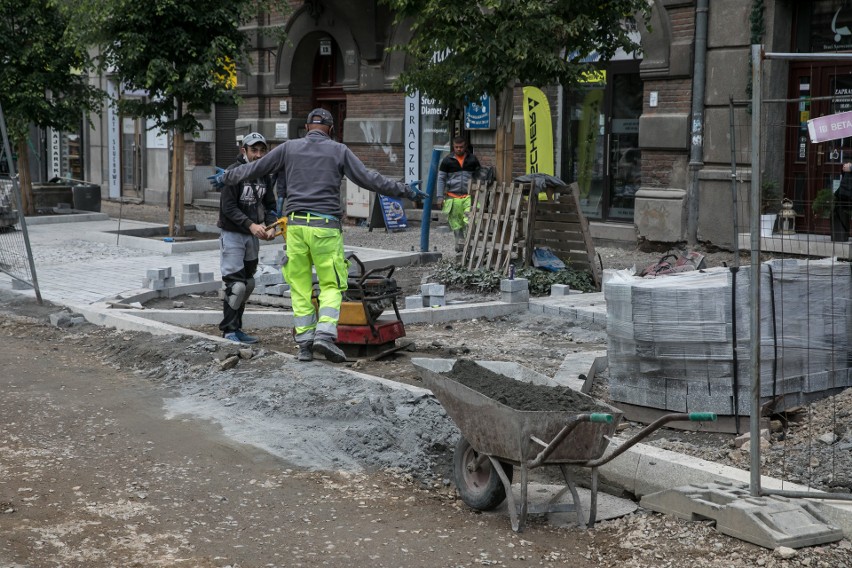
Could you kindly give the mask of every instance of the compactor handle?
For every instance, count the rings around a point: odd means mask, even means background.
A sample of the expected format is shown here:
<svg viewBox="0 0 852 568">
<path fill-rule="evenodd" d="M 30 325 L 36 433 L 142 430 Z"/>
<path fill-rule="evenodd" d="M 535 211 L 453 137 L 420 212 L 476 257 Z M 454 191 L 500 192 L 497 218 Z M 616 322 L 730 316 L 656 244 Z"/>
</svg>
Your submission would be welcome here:
<svg viewBox="0 0 852 568">
<path fill-rule="evenodd" d="M 693 412 L 688 415 L 690 421 L 701 422 L 717 421 L 717 414 L 710 412 Z"/>
<path fill-rule="evenodd" d="M 591 413 L 589 416 L 589 421 L 595 423 L 613 423 L 613 417 L 611 414 L 599 413 Z"/>
</svg>

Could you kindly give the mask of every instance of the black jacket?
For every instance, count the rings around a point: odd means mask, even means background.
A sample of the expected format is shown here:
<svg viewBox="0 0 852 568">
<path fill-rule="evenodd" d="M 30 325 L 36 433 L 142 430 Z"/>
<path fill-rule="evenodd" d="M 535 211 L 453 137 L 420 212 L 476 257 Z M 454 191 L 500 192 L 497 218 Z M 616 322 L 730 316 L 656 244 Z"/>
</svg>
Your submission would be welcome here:
<svg viewBox="0 0 852 568">
<path fill-rule="evenodd" d="M 480 164 L 476 156 L 468 152 L 465 155 L 462 164 L 459 163 L 454 154 L 450 153 L 440 163 L 436 191 L 436 199 L 444 199 L 445 193 L 450 192 L 458 194 L 467 194 L 469 184 L 475 172 L 481 168 Z"/>
<path fill-rule="evenodd" d="M 254 223 L 269 225 L 277 220 L 274 185 L 269 175 L 255 180 L 247 180 L 236 185 L 227 185 L 221 190 L 219 216 L 217 226 L 223 230 L 251 234 L 249 227 Z M 245 158 L 241 157 L 238 161 L 228 167 L 229 170 L 246 163 Z"/>
</svg>

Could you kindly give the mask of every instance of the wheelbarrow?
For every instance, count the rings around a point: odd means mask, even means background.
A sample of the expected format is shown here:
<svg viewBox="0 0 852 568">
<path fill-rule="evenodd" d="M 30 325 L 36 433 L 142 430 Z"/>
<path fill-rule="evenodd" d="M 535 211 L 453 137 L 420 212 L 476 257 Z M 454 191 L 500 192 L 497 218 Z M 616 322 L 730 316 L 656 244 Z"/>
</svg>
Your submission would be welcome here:
<svg viewBox="0 0 852 568">
<path fill-rule="evenodd" d="M 715 421 L 714 413 L 675 413 L 662 416 L 604 457 L 604 453 L 623 413 L 603 402 L 588 397 L 601 412 L 578 413 L 570 410 L 542 411 L 517 410 L 455 380 L 451 374 L 456 360 L 416 358 L 412 360 L 427 388 L 432 391 L 462 433 L 454 453 L 453 467 L 456 485 L 463 502 L 474 509 L 485 511 L 494 509 L 506 499 L 513 531 L 520 532 L 524 529 L 527 513 L 576 512 L 578 525 L 593 528 L 597 513 L 598 469 L 667 423 L 674 421 Z M 543 466 L 558 466 L 567 486 L 542 507 L 530 507 L 527 497 L 530 471 Z M 576 487 L 568 466 L 591 467 L 590 500 L 588 521 L 584 522 L 585 517 Z M 544 376 L 528 370 L 521 379 L 505 373 L 506 363 L 477 361 L 477 365 L 515 380 L 553 386 Z M 516 504 L 511 488 L 516 466 L 520 471 L 520 502 Z M 570 492 L 573 504 L 556 504 L 566 491 Z"/>
</svg>

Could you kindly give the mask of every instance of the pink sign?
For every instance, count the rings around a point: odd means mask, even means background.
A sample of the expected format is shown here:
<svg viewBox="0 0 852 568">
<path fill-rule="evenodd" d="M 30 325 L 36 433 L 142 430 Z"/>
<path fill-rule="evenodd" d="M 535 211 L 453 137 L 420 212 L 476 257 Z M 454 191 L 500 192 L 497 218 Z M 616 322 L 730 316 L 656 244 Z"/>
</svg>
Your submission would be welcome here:
<svg viewBox="0 0 852 568">
<path fill-rule="evenodd" d="M 852 111 L 846 112 L 821 117 L 813 119 L 807 121 L 809 136 L 812 143 L 816 143 L 839 139 L 843 138 L 852 137 Z"/>
</svg>

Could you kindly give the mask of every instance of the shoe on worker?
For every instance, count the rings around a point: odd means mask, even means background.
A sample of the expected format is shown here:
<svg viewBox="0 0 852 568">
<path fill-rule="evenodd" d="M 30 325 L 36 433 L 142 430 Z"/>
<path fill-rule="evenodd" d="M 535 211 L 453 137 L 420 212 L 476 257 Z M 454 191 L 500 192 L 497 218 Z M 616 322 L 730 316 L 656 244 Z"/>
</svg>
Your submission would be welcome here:
<svg viewBox="0 0 852 568">
<path fill-rule="evenodd" d="M 249 335 L 238 329 L 234 332 L 237 337 L 239 341 L 245 344 L 253 344 L 258 343 L 259 340 L 255 337 Z"/>
<path fill-rule="evenodd" d="M 236 332 L 229 332 L 224 335 L 224 339 L 225 339 L 232 342 L 241 344 L 243 343 L 239 337 Z"/>
<path fill-rule="evenodd" d="M 313 352 L 322 354 L 328 360 L 334 363 L 341 363 L 346 361 L 346 356 L 342 350 L 331 341 L 314 339 L 312 348 Z"/>
<path fill-rule="evenodd" d="M 299 351 L 297 356 L 297 360 L 301 362 L 309 362 L 313 361 L 312 343 L 304 343 L 299 346 Z"/>
</svg>

